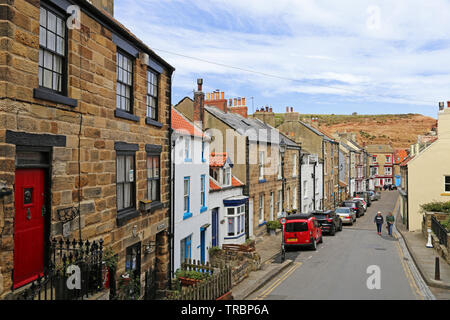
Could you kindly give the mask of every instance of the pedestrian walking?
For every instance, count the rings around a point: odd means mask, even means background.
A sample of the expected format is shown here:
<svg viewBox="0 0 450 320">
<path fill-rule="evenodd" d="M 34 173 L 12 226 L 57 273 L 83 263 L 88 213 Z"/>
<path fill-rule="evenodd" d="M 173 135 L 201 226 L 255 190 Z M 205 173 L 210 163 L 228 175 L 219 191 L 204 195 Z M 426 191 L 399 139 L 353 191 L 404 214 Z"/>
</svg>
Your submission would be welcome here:
<svg viewBox="0 0 450 320">
<path fill-rule="evenodd" d="M 384 219 L 380 211 L 379 211 L 375 217 L 374 219 L 374 223 L 376 223 L 377 229 L 378 236 L 379 235 L 381 235 L 382 230 L 382 226 L 384 222 Z"/>
<path fill-rule="evenodd" d="M 392 231 L 395 220 L 394 216 L 393 215 L 391 211 L 386 218 L 387 226 L 389 235 L 392 236 Z"/>
</svg>

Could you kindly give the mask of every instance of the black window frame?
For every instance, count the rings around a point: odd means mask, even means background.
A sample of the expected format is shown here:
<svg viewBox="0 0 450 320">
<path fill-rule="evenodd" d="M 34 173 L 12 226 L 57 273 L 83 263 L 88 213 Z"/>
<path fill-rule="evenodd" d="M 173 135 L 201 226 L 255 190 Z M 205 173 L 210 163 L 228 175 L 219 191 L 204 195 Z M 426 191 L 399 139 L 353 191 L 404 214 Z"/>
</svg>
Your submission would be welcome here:
<svg viewBox="0 0 450 320">
<path fill-rule="evenodd" d="M 160 73 L 149 67 L 147 67 L 146 78 L 146 116 L 149 120 L 158 121 L 159 121 L 159 100 L 160 78 Z M 154 117 L 150 117 L 148 114 L 148 109 L 153 107 L 148 105 L 149 98 L 153 98 L 155 100 Z M 157 86 L 156 87 L 156 97 L 149 94 L 149 85 Z M 151 83 L 151 81 L 149 81 L 149 73 L 153 74 L 156 78 L 156 85 Z"/>
<path fill-rule="evenodd" d="M 39 51 L 41 50 L 50 52 L 52 55 L 56 55 L 62 59 L 61 64 L 61 90 L 57 90 L 53 89 L 53 69 L 52 72 L 52 89 L 45 86 L 40 84 L 39 77 L 39 69 L 44 68 L 44 61 L 42 67 L 38 59 L 38 87 L 40 91 L 41 95 L 49 94 L 53 94 L 60 95 L 66 97 L 68 96 L 68 34 L 67 19 L 69 15 L 63 11 L 56 7 L 55 7 L 48 3 L 41 1 L 39 11 L 40 13 L 42 8 L 43 9 L 50 12 L 63 21 L 64 25 L 63 39 L 64 41 L 63 47 L 64 53 L 63 55 L 57 52 L 56 46 L 54 51 L 46 46 L 41 45 L 41 38 L 39 33 Z M 66 103 L 72 106 L 77 106 L 71 98 L 69 102 L 61 98 L 59 99 L 64 101 L 57 101 L 59 102 Z M 48 29 L 48 14 L 47 17 L 47 25 L 44 29 L 53 33 L 53 31 Z M 44 83 L 44 72 L 42 72 L 42 84 Z M 41 28 L 40 19 L 39 21 L 39 31 Z M 55 33 L 55 37 L 58 37 L 57 33 Z M 44 56 L 41 58 L 44 60 Z"/>
<path fill-rule="evenodd" d="M 137 188 L 136 181 L 136 151 L 130 151 L 116 150 L 116 199 L 117 217 L 120 218 L 127 216 L 131 213 L 137 212 L 136 208 L 136 186 Z M 125 208 L 119 209 L 118 202 L 118 197 L 117 188 L 119 183 L 118 180 L 118 165 L 119 157 L 127 157 L 132 155 L 133 161 L 133 179 L 130 198 L 131 200 L 131 206 Z M 123 173 L 126 174 L 126 172 Z"/>
<path fill-rule="evenodd" d="M 147 173 L 146 177 L 147 183 L 147 200 L 150 200 L 155 203 L 160 203 L 161 201 L 161 153 L 153 152 L 147 152 L 146 157 L 146 165 Z M 159 169 L 158 178 L 151 177 L 150 179 L 148 176 L 148 169 L 149 171 L 148 164 L 148 159 L 152 157 L 152 165 L 153 163 L 153 158 L 157 158 L 158 160 Z M 150 183 L 154 181 L 157 181 L 157 199 L 153 199 L 149 197 L 150 189 Z M 154 171 L 153 174 L 154 176 Z"/>
<path fill-rule="evenodd" d="M 444 176 L 444 188 L 445 192 L 450 192 L 450 176 Z"/>
<path fill-rule="evenodd" d="M 116 90 L 115 94 L 116 98 L 116 103 L 115 107 L 116 111 L 116 117 L 118 111 L 119 115 L 124 114 L 134 115 L 134 88 L 135 68 L 135 64 L 136 58 L 124 51 L 117 47 L 116 56 Z M 119 63 L 118 58 L 120 54 L 131 61 L 131 86 L 119 80 L 119 75 L 118 68 L 124 69 L 121 67 L 119 67 Z M 130 86 L 130 109 L 128 112 L 126 109 L 118 108 L 117 104 L 118 102 L 118 96 L 123 97 L 117 93 L 117 87 L 119 83 L 126 86 Z M 133 120 L 132 118 L 128 120 Z"/>
<path fill-rule="evenodd" d="M 141 242 L 132 245 L 126 248 L 125 253 L 125 272 L 127 272 L 130 276 L 131 277 L 135 279 L 139 279 L 141 272 Z M 130 266 L 127 265 L 129 261 L 129 257 L 133 257 L 132 252 L 133 249 L 136 250 L 136 265 L 134 269 Z"/>
</svg>

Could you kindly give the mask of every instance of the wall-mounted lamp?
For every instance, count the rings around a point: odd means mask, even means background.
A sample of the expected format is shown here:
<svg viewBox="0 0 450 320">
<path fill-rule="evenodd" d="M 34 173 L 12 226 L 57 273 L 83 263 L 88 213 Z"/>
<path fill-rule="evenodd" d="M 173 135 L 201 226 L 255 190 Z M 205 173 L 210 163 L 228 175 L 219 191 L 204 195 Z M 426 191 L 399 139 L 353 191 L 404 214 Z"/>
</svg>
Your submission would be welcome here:
<svg viewBox="0 0 450 320">
<path fill-rule="evenodd" d="M 155 251 L 156 245 L 156 241 L 148 241 L 147 244 L 144 245 L 144 252 L 145 254 L 149 254 Z"/>
</svg>

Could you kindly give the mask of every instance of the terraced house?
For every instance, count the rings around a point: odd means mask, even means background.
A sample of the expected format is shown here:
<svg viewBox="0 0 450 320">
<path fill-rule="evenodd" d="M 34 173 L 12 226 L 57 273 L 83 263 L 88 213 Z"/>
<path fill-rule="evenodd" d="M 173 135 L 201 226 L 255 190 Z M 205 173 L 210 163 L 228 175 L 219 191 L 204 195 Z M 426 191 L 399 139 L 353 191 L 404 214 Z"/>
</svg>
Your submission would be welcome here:
<svg viewBox="0 0 450 320">
<path fill-rule="evenodd" d="M 125 273 L 143 282 L 145 272 L 153 272 L 158 287 L 164 287 L 168 279 L 169 261 L 169 247 L 168 236 L 170 201 L 170 115 L 171 77 L 174 69 L 112 17 L 113 1 L 55 0 L 13 0 L 1 2 L 0 91 L 0 184 L 4 191 L 0 200 L 0 298 L 23 289 L 48 267 L 50 238 L 94 240 L 103 239 L 103 246 L 111 248 L 118 257 L 117 278 Z"/>
<path fill-rule="evenodd" d="M 245 234 L 249 237 L 259 236 L 266 232 L 266 223 L 276 219 L 284 213 L 299 208 L 300 194 L 300 146 L 282 134 L 274 128 L 257 119 L 249 119 L 244 98 L 226 100 L 224 92 L 207 93 L 204 108 L 195 104 L 191 99 L 186 98 L 174 107 L 190 120 L 199 117 L 204 123 L 204 128 L 212 138 L 211 147 L 211 152 L 221 153 L 226 152 L 233 164 L 232 175 L 244 184 L 243 195 L 248 197 L 248 204 L 245 208 Z"/>
</svg>

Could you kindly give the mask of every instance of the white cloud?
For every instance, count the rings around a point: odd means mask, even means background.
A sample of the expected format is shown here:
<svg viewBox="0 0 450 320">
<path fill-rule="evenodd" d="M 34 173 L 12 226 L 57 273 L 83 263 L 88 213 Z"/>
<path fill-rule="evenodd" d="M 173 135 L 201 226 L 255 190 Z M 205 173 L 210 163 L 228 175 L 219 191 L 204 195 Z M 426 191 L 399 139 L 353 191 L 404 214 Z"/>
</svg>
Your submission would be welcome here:
<svg viewBox="0 0 450 320">
<path fill-rule="evenodd" d="M 447 98 L 450 78 L 441 74 L 450 74 L 450 43 L 433 48 L 432 44 L 450 40 L 450 2 L 443 0 L 426 1 L 412 0 L 349 1 L 301 0 L 211 0 L 207 2 L 198 0 L 127 0 L 116 3 L 116 17 L 177 69 L 173 85 L 181 90 L 195 88 L 195 75 L 205 75 L 219 79 L 223 77 L 222 83 L 230 84 L 230 90 L 238 92 L 238 85 L 244 83 L 263 95 L 279 92 L 338 95 L 346 99 L 365 99 L 369 101 L 392 101 L 413 103 L 415 99 L 419 105 Z M 278 76 L 284 79 L 259 75 L 170 54 L 158 49 Z"/>
</svg>

